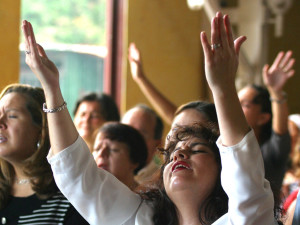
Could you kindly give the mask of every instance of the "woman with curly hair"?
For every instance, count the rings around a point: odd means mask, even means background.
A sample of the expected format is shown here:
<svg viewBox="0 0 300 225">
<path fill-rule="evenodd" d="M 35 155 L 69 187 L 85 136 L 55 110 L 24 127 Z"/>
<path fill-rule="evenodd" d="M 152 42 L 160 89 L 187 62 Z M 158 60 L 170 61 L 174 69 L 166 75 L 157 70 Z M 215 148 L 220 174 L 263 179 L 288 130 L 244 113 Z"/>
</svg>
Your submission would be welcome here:
<svg viewBox="0 0 300 225">
<path fill-rule="evenodd" d="M 146 225 L 151 224 L 188 225 L 210 224 L 221 225 L 278 224 L 273 215 L 274 201 L 269 182 L 264 179 L 264 171 L 263 162 L 259 146 L 254 134 L 247 123 L 240 105 L 234 83 L 236 73 L 238 65 L 238 56 L 240 47 L 246 38 L 241 36 L 234 41 L 228 16 L 224 16 L 219 12 L 212 20 L 212 46 L 208 41 L 205 33 L 201 33 L 201 40 L 205 56 L 205 64 L 206 78 L 213 93 L 219 123 L 220 137 L 217 142 L 219 154 L 215 146 L 215 129 L 198 126 L 183 126 L 183 131 L 175 126 L 170 134 L 166 148 L 166 161 L 162 170 L 162 183 L 153 184 L 154 191 L 146 190 L 145 195 L 133 192 L 113 176 L 98 168 L 85 143 L 79 135 L 68 112 L 65 108 L 65 103 L 59 85 L 59 74 L 55 66 L 48 58 L 42 47 L 36 43 L 32 27 L 29 22 L 23 21 L 22 27 L 25 38 L 27 51 L 26 62 L 41 82 L 46 94 L 48 120 L 51 142 L 51 150 L 47 156 L 59 188 L 90 224 L 123 224 Z M 223 189 L 228 197 L 228 210 L 226 200 Z M 161 201 L 164 205 L 156 204 Z"/>
</svg>

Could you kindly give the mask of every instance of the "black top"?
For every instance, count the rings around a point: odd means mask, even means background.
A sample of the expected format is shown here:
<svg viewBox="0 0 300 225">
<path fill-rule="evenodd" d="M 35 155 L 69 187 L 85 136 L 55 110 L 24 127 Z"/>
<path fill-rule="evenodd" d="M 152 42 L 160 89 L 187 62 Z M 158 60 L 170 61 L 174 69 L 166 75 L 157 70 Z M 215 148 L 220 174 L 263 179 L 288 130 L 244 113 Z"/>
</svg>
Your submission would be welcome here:
<svg viewBox="0 0 300 225">
<path fill-rule="evenodd" d="M 11 196 L 9 200 L 8 205 L 2 210 L 0 210 L 0 224 L 25 224 L 29 225 L 39 224 L 39 225 L 43 224 L 48 225 L 53 224 L 80 225 L 84 225 L 88 224 L 74 208 L 64 196 L 59 192 L 57 194 L 48 199 L 44 200 L 40 200 L 35 194 L 28 197 L 15 197 Z"/>
<path fill-rule="evenodd" d="M 271 136 L 261 147 L 264 162 L 265 170 L 265 178 L 269 181 L 273 191 L 279 194 L 287 167 L 288 160 L 291 147 L 291 143 L 290 136 L 288 132 L 283 135 L 279 135 L 274 132 L 272 132 Z"/>
</svg>

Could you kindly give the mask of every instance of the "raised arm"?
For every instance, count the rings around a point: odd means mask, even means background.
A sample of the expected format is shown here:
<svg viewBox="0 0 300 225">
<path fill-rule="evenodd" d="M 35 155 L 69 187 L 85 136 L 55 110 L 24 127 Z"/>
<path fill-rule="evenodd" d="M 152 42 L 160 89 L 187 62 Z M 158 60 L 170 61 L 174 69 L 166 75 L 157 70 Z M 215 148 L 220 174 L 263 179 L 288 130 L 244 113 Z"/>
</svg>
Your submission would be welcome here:
<svg viewBox="0 0 300 225">
<path fill-rule="evenodd" d="M 292 56 L 292 51 L 285 52 L 279 52 L 271 67 L 269 65 L 265 65 L 263 69 L 263 80 L 270 94 L 272 106 L 272 112 L 273 116 L 272 127 L 274 132 L 280 135 L 285 134 L 288 130 L 288 110 L 287 99 L 283 88 L 289 78 L 293 76 L 295 72 L 293 69 L 293 67 L 295 60 Z"/>
<path fill-rule="evenodd" d="M 139 51 L 134 43 L 131 43 L 129 47 L 129 52 L 128 57 L 130 65 L 132 76 L 135 82 L 136 82 L 143 93 L 153 106 L 158 113 L 163 119 L 166 122 L 170 125 L 171 125 L 174 117 L 174 114 L 177 108 L 175 105 L 164 96 L 162 94 L 152 83 L 148 80 L 143 71 L 141 56 Z"/>
<path fill-rule="evenodd" d="M 212 21 L 211 28 L 211 46 L 205 33 L 201 32 L 201 40 L 205 57 L 205 68 L 206 78 L 212 91 L 216 107 L 221 136 L 217 143 L 220 151 L 221 160 L 222 164 L 221 179 L 222 186 L 229 198 L 228 207 L 228 214 L 220 219 L 220 224 L 234 224 L 239 225 L 262 224 L 277 224 L 274 218 L 274 198 L 269 183 L 264 177 L 264 166 L 261 151 L 253 131 L 250 130 L 240 104 L 235 86 L 235 80 L 238 64 L 238 58 L 240 47 L 247 37 L 241 36 L 234 41 L 228 16 L 223 16 L 219 11 Z"/>
<path fill-rule="evenodd" d="M 249 130 L 249 127 L 244 116 L 237 94 L 235 84 L 235 80 L 238 64 L 238 58 L 240 47 L 246 39 L 246 36 L 241 36 L 234 41 L 232 35 L 229 19 L 227 15 L 223 16 L 221 13 L 217 13 L 216 17 L 213 18 L 211 24 L 211 44 L 209 43 L 205 32 L 201 32 L 201 40 L 205 58 L 205 73 L 209 86 L 212 91 L 213 97 L 216 107 L 222 141 L 222 145 L 231 146 L 237 144 L 246 134 Z"/>
<path fill-rule="evenodd" d="M 49 60 L 43 48 L 39 45 L 36 42 L 32 26 L 29 22 L 23 20 L 22 26 L 22 30 L 25 38 L 26 50 L 26 62 L 27 64 L 35 74 L 41 83 L 45 93 L 46 99 L 46 105 L 48 109 L 56 109 L 64 104 L 64 100 L 60 89 L 59 82 L 59 73 L 56 67 L 53 62 Z M 59 152 L 76 141 L 78 135 L 77 131 L 69 114 L 68 110 L 64 109 L 59 112 L 52 113 L 48 113 L 47 118 L 48 118 L 49 132 L 52 150 L 54 154 Z"/>
</svg>

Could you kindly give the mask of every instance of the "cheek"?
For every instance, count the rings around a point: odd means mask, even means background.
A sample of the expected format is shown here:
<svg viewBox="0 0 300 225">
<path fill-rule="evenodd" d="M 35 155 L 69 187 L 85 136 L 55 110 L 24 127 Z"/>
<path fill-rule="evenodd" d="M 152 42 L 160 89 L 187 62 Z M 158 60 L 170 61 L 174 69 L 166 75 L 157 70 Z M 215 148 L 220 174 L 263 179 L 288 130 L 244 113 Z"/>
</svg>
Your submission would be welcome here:
<svg viewBox="0 0 300 225">
<path fill-rule="evenodd" d="M 81 119 L 79 116 L 75 116 L 74 119 L 74 125 L 77 127 L 80 125 Z"/>
<path fill-rule="evenodd" d="M 128 155 L 123 153 L 115 153 L 114 155 L 110 155 L 109 160 L 109 166 L 112 170 L 117 171 L 128 171 L 128 170 L 130 167 L 131 163 Z"/>
<path fill-rule="evenodd" d="M 163 182 L 166 189 L 168 188 L 168 184 L 170 181 L 170 174 L 169 176 L 170 172 L 169 172 L 171 169 L 171 165 L 170 164 L 166 165 L 166 166 L 163 171 Z"/>
<path fill-rule="evenodd" d="M 97 162 L 98 161 L 100 157 L 99 158 L 98 152 L 94 151 L 92 154 L 95 161 Z"/>
<path fill-rule="evenodd" d="M 99 118 L 94 118 L 96 119 L 92 119 L 91 122 L 92 126 L 97 127 L 97 128 L 101 126 L 102 126 L 102 125 L 105 121 Z"/>
</svg>

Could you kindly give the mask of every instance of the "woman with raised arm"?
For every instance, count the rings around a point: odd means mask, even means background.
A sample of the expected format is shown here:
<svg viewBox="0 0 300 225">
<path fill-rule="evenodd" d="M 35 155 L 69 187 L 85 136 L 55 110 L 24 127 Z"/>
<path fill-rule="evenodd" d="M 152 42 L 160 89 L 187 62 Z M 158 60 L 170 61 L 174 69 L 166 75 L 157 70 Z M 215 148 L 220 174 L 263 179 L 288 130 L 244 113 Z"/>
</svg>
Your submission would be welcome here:
<svg viewBox="0 0 300 225">
<path fill-rule="evenodd" d="M 157 89 L 149 80 L 145 75 L 143 69 L 141 56 L 140 52 L 136 46 L 134 42 L 129 45 L 128 54 L 128 58 L 129 60 L 132 77 L 139 87 L 143 93 L 154 107 L 158 114 L 162 117 L 164 121 L 171 125 L 174 117 L 174 113 L 175 113 L 177 107 L 170 101 L 161 93 Z"/>
<path fill-rule="evenodd" d="M 217 122 L 217 117 L 215 111 L 215 107 L 213 103 L 202 101 L 192 101 L 184 104 L 178 107 L 178 108 L 161 93 L 149 80 L 145 75 L 143 69 L 141 56 L 140 52 L 134 43 L 131 43 L 129 47 L 128 59 L 130 63 L 131 73 L 134 80 L 138 85 L 143 93 L 154 107 L 158 113 L 172 128 L 177 125 L 191 125 L 196 122 L 204 122 L 210 121 Z"/>
<path fill-rule="evenodd" d="M 249 224 L 276 224 L 273 211 L 274 203 L 269 184 L 264 178 L 264 169 L 259 147 L 254 135 L 247 124 L 240 107 L 234 85 L 234 79 L 238 64 L 238 51 L 245 37 L 238 38 L 234 44 L 228 17 L 218 13 L 212 21 L 213 50 L 208 42 L 203 32 L 201 36 L 207 64 L 206 68 L 207 78 L 214 94 L 219 118 L 222 122 L 220 126 L 221 138 L 218 145 L 220 153 L 214 140 L 218 137 L 214 126 L 196 124 L 192 126 L 182 126 L 173 130 L 166 146 L 162 151 L 166 154 L 166 161 L 162 167 L 159 182 L 153 185 L 153 189 L 141 194 L 137 194 L 131 191 L 111 175 L 102 170 L 97 168 L 85 144 L 76 131 L 65 105 L 59 86 L 58 72 L 41 47 L 36 44 L 32 28 L 29 22 L 23 21 L 23 29 L 28 50 L 26 61 L 41 82 L 45 90 L 51 142 L 52 148 L 48 157 L 58 185 L 61 190 L 88 221 L 92 224 L 133 224 L 137 225 L 156 224 L 234 224 L 238 225 Z M 233 101 L 224 106 L 219 102 L 226 96 Z M 224 87 L 223 82 L 228 83 Z M 229 199 L 228 203 L 226 193 Z"/>
<path fill-rule="evenodd" d="M 13 84 L 6 87 L 2 92 L 0 96 L 0 212 L 1 224 L 67 224 L 71 225 L 76 224 L 88 224 L 79 214 L 59 191 L 55 183 L 51 169 L 46 159 L 50 146 L 46 115 L 43 113 L 42 106 L 45 100 L 44 91 L 40 88 L 19 84 Z"/>
</svg>

